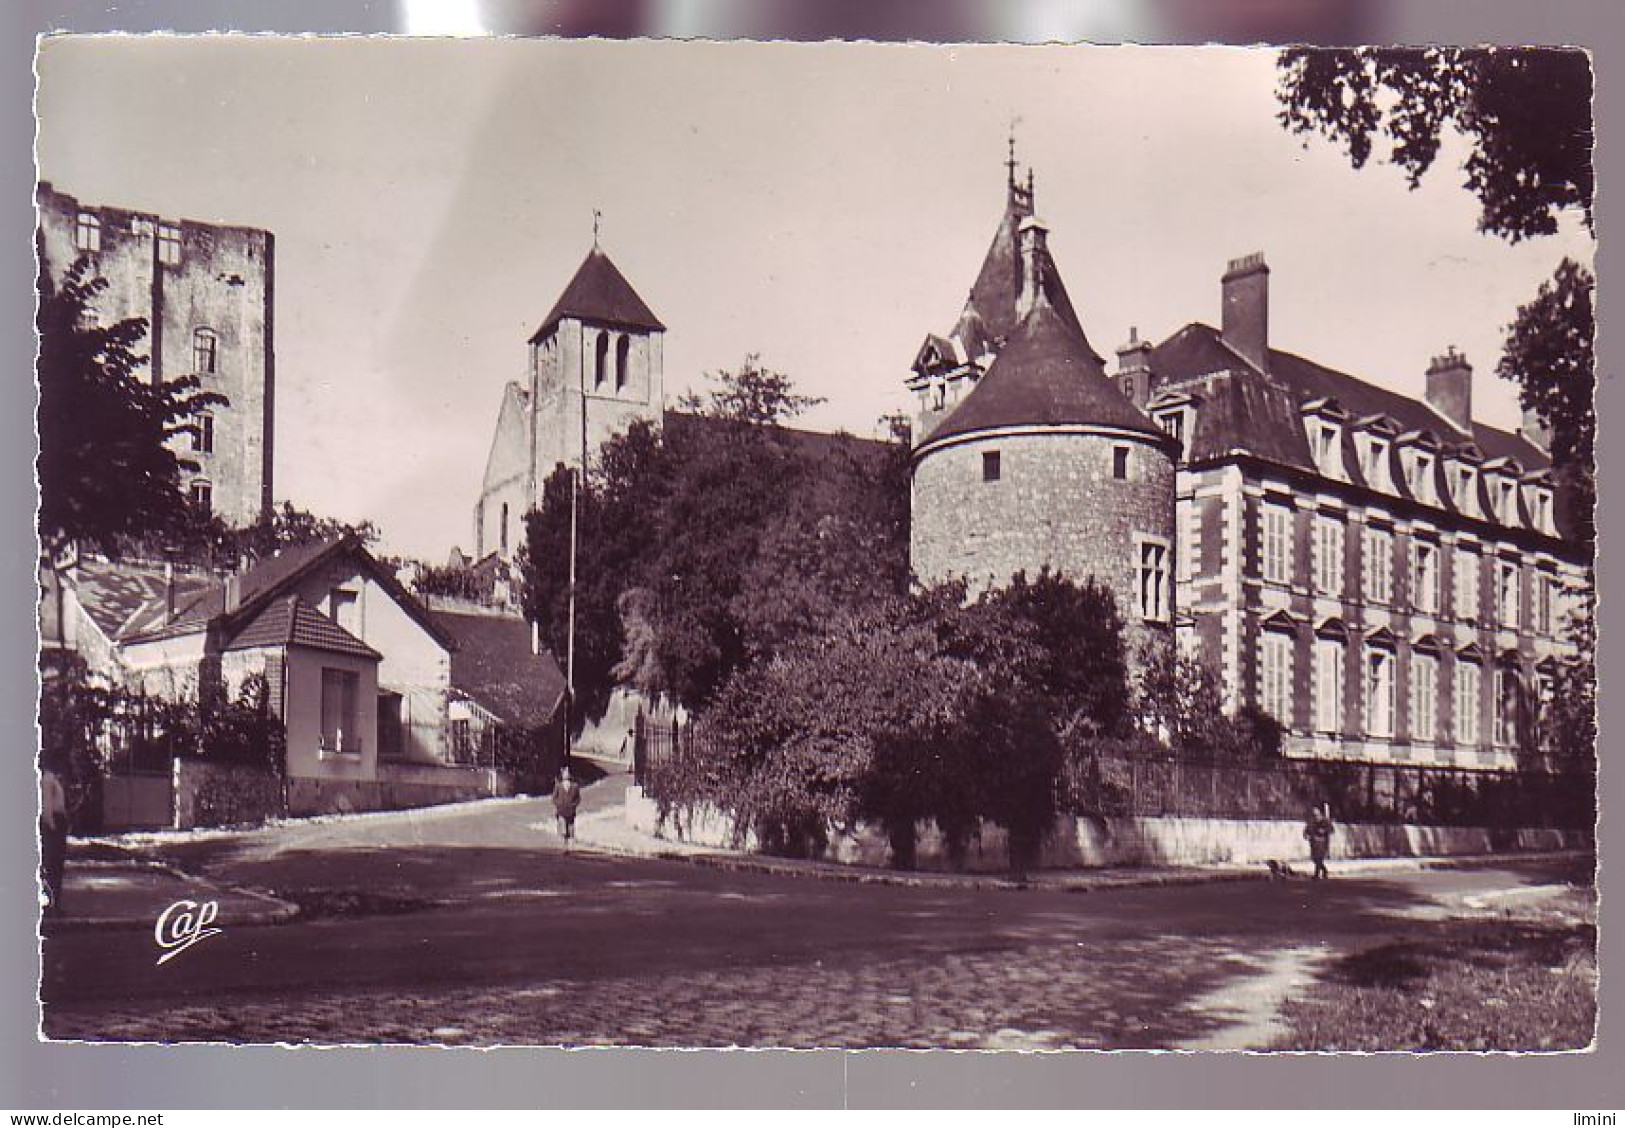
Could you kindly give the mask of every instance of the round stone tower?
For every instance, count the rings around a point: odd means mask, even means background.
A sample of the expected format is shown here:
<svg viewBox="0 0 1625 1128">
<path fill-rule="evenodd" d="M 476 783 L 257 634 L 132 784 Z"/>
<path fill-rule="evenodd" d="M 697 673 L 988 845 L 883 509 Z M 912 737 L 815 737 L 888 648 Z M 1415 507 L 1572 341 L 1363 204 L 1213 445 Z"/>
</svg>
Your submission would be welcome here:
<svg viewBox="0 0 1625 1128">
<path fill-rule="evenodd" d="M 1080 582 L 1091 576 L 1113 592 L 1131 644 L 1146 633 L 1170 627 L 1173 620 L 1176 441 L 1159 428 L 1112 383 L 1074 317 L 1060 311 L 1049 294 L 1058 288 L 1041 223 L 1030 218 L 1021 223 L 1016 325 L 975 387 L 920 440 L 913 452 L 911 563 L 917 578 L 927 583 L 963 577 L 976 591 L 1005 583 L 1019 571 L 1033 577 L 1044 567 Z"/>
</svg>

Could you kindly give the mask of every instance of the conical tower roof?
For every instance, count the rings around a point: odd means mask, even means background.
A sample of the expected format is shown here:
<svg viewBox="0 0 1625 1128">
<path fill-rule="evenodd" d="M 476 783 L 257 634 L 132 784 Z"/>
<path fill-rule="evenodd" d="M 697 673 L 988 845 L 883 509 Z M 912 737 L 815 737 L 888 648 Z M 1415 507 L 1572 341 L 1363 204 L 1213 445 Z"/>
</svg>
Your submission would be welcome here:
<svg viewBox="0 0 1625 1128">
<path fill-rule="evenodd" d="M 1048 289 L 1016 328 L 986 374 L 925 440 L 929 444 L 955 436 L 999 428 L 1040 425 L 1096 425 L 1136 432 L 1167 442 L 1168 436 L 1137 408 L 1105 374 L 1103 361 L 1094 352 L 1071 318 L 1048 299 Z"/>
<path fill-rule="evenodd" d="M 660 331 L 666 329 L 606 254 L 595 244 L 582 263 L 540 326 L 530 339 L 532 343 L 546 336 L 562 318 L 567 317 L 643 330 Z"/>
<path fill-rule="evenodd" d="M 1022 223 L 1034 215 L 1032 180 L 1024 188 L 1012 176 L 1007 189 L 1007 205 L 961 316 L 960 326 L 974 320 L 996 342 L 1006 341 L 1019 323 L 1018 300 L 1021 279 L 1020 230 Z M 1083 330 L 1054 262 L 1045 248 L 1042 274 L 1044 294 L 1057 312 L 1081 337 Z"/>
</svg>

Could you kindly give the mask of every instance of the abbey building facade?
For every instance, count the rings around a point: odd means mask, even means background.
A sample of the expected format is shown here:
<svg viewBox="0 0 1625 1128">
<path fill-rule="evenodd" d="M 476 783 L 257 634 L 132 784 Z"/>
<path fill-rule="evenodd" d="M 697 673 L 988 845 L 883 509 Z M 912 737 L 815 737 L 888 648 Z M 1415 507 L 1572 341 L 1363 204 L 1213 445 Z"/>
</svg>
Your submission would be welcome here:
<svg viewBox="0 0 1625 1128">
<path fill-rule="evenodd" d="M 982 585 L 1043 567 L 1103 579 L 1116 592 L 1132 640 L 1166 629 L 1220 673 L 1228 707 L 1256 706 L 1283 724 L 1289 755 L 1474 768 L 1510 768 L 1528 748 L 1566 642 L 1567 614 L 1587 580 L 1587 558 L 1570 534 L 1538 420 L 1510 433 L 1473 419 L 1473 369 L 1453 349 L 1436 358 L 1408 396 L 1274 347 L 1269 336 L 1269 269 L 1261 253 L 1231 261 L 1219 282 L 1219 327 L 1193 321 L 1155 345 L 1131 331 L 1109 374 L 1090 348 L 1033 216 L 1033 187 L 1017 182 L 1012 162 L 1005 213 L 963 313 L 949 333 L 927 335 L 907 378 L 917 406 L 912 542 L 915 571 L 923 580 L 958 575 Z"/>
</svg>

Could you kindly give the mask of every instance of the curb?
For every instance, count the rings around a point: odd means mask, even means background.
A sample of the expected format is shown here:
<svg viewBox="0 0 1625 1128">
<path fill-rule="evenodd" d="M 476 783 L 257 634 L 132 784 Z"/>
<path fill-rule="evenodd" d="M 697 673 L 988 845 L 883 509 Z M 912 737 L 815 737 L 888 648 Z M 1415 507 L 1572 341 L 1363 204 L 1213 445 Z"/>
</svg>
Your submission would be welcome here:
<svg viewBox="0 0 1625 1128">
<path fill-rule="evenodd" d="M 1189 886 L 1235 882 L 1272 880 L 1262 863 L 1240 866 L 1135 872 L 1101 871 L 1098 877 L 1086 875 L 1021 880 L 993 875 L 966 875 L 919 873 L 825 863 L 799 863 L 754 856 L 672 850 L 641 850 L 599 843 L 577 837 L 577 848 L 600 855 L 680 862 L 714 869 L 852 883 L 938 889 L 1023 891 L 1034 890 L 1079 894 L 1120 889 Z M 1392 872 L 1485 868 L 1513 861 L 1535 862 L 1583 859 L 1594 855 L 1592 850 L 1575 850 L 1507 853 L 1453 857 L 1443 856 L 1349 859 L 1334 871 L 1334 876 L 1363 877 Z"/>
<path fill-rule="evenodd" d="M 145 859 L 132 858 L 128 861 L 112 861 L 96 860 L 79 863 L 80 867 L 88 869 L 107 868 L 143 869 L 161 874 L 205 891 L 229 894 L 267 905 L 262 911 L 231 915 L 230 923 L 239 927 L 266 926 L 287 923 L 300 915 L 300 907 L 259 890 L 222 884 L 184 872 L 170 865 Z M 79 916 L 47 917 L 41 919 L 40 932 L 44 935 L 87 930 L 132 929 L 149 930 L 154 922 L 139 918 Z"/>
</svg>

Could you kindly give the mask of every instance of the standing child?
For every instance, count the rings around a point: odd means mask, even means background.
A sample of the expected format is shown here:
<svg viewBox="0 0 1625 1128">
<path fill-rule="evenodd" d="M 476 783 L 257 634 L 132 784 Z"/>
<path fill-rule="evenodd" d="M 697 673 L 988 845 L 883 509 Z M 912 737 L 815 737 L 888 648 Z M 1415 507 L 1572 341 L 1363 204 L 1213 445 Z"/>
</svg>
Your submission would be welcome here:
<svg viewBox="0 0 1625 1128">
<path fill-rule="evenodd" d="M 552 797 L 560 834 L 567 844 L 574 838 L 574 825 L 581 794 L 579 786 L 572 780 L 569 768 L 565 766 L 561 771 L 559 779 L 553 790 Z"/>
</svg>

